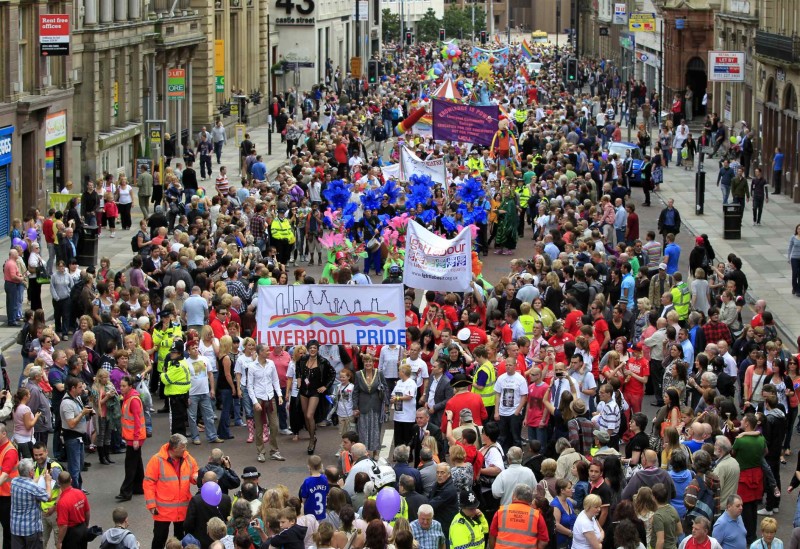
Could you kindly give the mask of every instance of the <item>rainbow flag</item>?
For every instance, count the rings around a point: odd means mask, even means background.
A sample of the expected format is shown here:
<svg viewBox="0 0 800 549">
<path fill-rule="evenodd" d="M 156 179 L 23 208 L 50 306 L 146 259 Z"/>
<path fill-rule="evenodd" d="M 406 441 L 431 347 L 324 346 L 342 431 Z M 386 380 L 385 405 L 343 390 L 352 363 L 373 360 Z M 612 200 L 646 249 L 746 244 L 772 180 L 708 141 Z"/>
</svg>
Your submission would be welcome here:
<svg viewBox="0 0 800 549">
<path fill-rule="evenodd" d="M 533 58 L 533 51 L 529 44 L 528 45 L 527 40 L 523 40 L 521 48 L 521 52 L 522 56 L 529 60 Z"/>
</svg>

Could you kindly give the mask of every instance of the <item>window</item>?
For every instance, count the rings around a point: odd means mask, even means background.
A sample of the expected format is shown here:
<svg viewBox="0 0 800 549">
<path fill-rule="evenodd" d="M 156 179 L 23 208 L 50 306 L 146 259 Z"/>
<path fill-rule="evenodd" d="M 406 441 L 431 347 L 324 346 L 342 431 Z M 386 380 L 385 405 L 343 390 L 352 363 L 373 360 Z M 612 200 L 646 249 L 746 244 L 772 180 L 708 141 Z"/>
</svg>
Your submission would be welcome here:
<svg viewBox="0 0 800 549">
<path fill-rule="evenodd" d="M 118 147 L 117 159 L 117 169 L 118 171 L 124 167 L 124 162 L 125 154 L 124 149 L 125 149 L 124 145 L 122 145 Z"/>
<path fill-rule="evenodd" d="M 26 6 L 20 6 L 19 10 L 18 27 L 18 77 L 20 92 L 32 89 L 26 78 L 25 63 L 28 52 L 27 35 L 25 21 L 30 13 L 30 7 Z"/>
</svg>

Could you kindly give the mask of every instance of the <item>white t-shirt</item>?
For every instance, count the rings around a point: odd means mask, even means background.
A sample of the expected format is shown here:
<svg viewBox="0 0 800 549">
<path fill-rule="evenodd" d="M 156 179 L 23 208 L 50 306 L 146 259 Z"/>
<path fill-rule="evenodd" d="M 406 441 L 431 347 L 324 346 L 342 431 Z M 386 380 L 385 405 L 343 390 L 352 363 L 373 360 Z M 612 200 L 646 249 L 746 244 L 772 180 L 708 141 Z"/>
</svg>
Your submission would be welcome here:
<svg viewBox="0 0 800 549">
<path fill-rule="evenodd" d="M 189 395 L 192 396 L 208 394 L 210 390 L 208 378 L 208 373 L 210 370 L 209 358 L 201 355 L 194 359 L 189 358 L 187 361 L 191 376 L 191 382 Z"/>
<path fill-rule="evenodd" d="M 581 512 L 578 516 L 574 524 L 573 531 L 572 549 L 592 549 L 592 547 L 587 540 L 584 533 L 593 532 L 598 540 L 600 539 L 601 528 L 597 520 L 589 518 L 585 512 Z"/>
<path fill-rule="evenodd" d="M 254 359 L 253 357 L 249 357 L 242 353 L 238 355 L 236 362 L 234 366 L 234 374 L 240 374 L 240 384 L 242 387 L 246 387 L 247 374 L 247 370 L 252 363 Z"/>
<path fill-rule="evenodd" d="M 339 386 L 339 396 L 337 404 L 337 414 L 340 418 L 351 417 L 353 416 L 353 404 L 352 395 L 354 386 L 351 382 L 346 386 Z M 295 366 L 292 363 L 291 367 Z"/>
<path fill-rule="evenodd" d="M 206 346 L 202 339 L 198 342 L 198 350 L 200 355 L 205 357 L 209 359 L 209 367 L 211 372 L 217 372 L 217 358 L 214 349 L 213 345 Z M 219 342 L 217 338 L 214 338 L 213 343 L 218 346 Z"/>
<path fill-rule="evenodd" d="M 290 396 L 293 397 L 297 397 L 299 394 L 299 384 L 296 378 L 296 366 L 294 361 L 290 361 L 288 366 L 286 375 L 287 379 L 292 379 L 292 384 Z"/>
<path fill-rule="evenodd" d="M 416 382 L 411 377 L 406 380 L 398 380 L 393 391 L 393 396 L 411 396 L 411 399 L 400 402 L 395 402 L 393 405 L 395 412 L 394 417 L 394 421 L 401 422 L 414 422 L 416 418 L 416 406 L 415 397 L 417 390 Z"/>
<path fill-rule="evenodd" d="M 504 453 L 499 443 L 494 443 L 484 454 L 484 463 L 485 467 L 494 466 L 501 470 L 505 470 L 504 457 Z"/>
<path fill-rule="evenodd" d="M 584 367 L 584 372 L 582 375 L 579 371 L 575 371 L 570 374 L 576 385 L 578 391 L 578 395 L 588 406 L 590 397 L 581 392 L 584 390 L 597 389 L 597 384 L 591 372 L 591 366 Z"/>
<path fill-rule="evenodd" d="M 520 374 L 516 373 L 511 377 L 507 372 L 497 378 L 494 387 L 495 392 L 498 394 L 497 402 L 498 410 L 500 416 L 509 416 L 513 415 L 515 410 L 518 406 L 522 397 L 527 395 L 528 391 L 527 384 L 524 377 Z"/>
<path fill-rule="evenodd" d="M 429 378 L 427 364 L 420 358 L 413 360 L 408 356 L 405 360 L 411 369 L 411 379 L 415 381 L 418 388 L 422 387 L 425 379 Z"/>
</svg>

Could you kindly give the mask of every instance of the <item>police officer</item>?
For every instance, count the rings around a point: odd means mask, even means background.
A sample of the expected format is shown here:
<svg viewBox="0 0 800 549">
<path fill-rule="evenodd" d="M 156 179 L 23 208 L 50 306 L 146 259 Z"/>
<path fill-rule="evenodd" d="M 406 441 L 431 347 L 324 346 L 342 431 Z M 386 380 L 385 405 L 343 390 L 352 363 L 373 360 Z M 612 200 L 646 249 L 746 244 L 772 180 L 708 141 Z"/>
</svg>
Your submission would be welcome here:
<svg viewBox="0 0 800 549">
<path fill-rule="evenodd" d="M 280 204 L 277 209 L 278 216 L 274 219 L 270 225 L 270 237 L 272 244 L 276 247 L 278 260 L 282 265 L 287 265 L 292 251 L 295 237 L 291 222 L 286 216 L 287 208 L 284 204 Z"/>
<path fill-rule="evenodd" d="M 480 510 L 478 499 L 473 492 L 467 489 L 461 489 L 459 496 L 459 502 L 461 510 L 454 518 L 449 529 L 449 545 L 451 549 L 485 549 L 485 539 L 489 531 L 489 526 L 486 518 Z"/>
<path fill-rule="evenodd" d="M 383 284 L 395 284 L 402 283 L 402 270 L 400 266 L 396 265 L 392 265 L 389 269 L 388 274 L 388 278 L 383 281 Z"/>
<path fill-rule="evenodd" d="M 61 492 L 60 485 L 56 482 L 52 482 L 52 490 L 50 499 L 45 502 L 41 502 L 43 533 L 43 548 L 48 546 L 51 535 L 58 539 L 58 530 L 56 508 L 56 503 Z M 49 471 L 51 478 L 57 478 L 64 469 L 57 461 L 49 458 L 47 445 L 39 442 L 33 446 L 33 456 L 35 464 L 33 480 L 43 487 L 45 482 L 44 473 Z"/>
<path fill-rule="evenodd" d="M 164 386 L 164 393 L 169 402 L 171 434 L 184 434 L 186 430 L 186 424 L 188 417 L 188 396 L 191 380 L 189 367 L 184 357 L 184 342 L 178 339 L 174 341 L 170 350 L 164 372 L 160 374 L 161 381 Z"/>
<path fill-rule="evenodd" d="M 672 297 L 675 310 L 678 313 L 681 326 L 686 327 L 691 303 L 691 292 L 688 284 L 683 280 L 680 271 L 672 274 L 675 285 L 670 291 Z"/>
</svg>

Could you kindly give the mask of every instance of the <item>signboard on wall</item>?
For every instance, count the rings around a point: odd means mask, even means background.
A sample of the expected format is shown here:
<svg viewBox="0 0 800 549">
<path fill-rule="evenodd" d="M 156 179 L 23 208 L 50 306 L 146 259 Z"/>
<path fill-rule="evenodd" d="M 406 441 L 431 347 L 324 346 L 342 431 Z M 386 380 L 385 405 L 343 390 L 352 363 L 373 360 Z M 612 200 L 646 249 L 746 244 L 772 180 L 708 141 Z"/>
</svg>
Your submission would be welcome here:
<svg viewBox="0 0 800 549">
<path fill-rule="evenodd" d="M 715 82 L 743 82 L 745 74 L 745 56 L 744 52 L 719 51 L 708 51 L 708 80 Z"/>
<path fill-rule="evenodd" d="M 67 135 L 67 118 L 66 110 L 51 114 L 46 117 L 45 128 L 45 148 L 49 148 L 65 142 Z"/>
<path fill-rule="evenodd" d="M 215 89 L 216 93 L 224 93 L 225 89 L 225 53 L 224 40 L 216 39 L 214 45 L 214 59 L 215 81 Z"/>
<path fill-rule="evenodd" d="M 301 0 L 297 2 L 293 0 L 277 0 L 274 9 L 276 25 L 303 26 L 309 25 L 313 26 L 315 23 L 314 11 L 315 13 L 315 0 Z M 274 12 L 271 8 L 270 13 Z"/>
<path fill-rule="evenodd" d="M 634 12 L 630 14 L 629 22 L 629 31 L 634 32 L 656 32 L 656 19 L 654 13 L 646 12 Z"/>
<path fill-rule="evenodd" d="M 70 14 L 41 14 L 39 18 L 40 56 L 64 56 L 69 55 L 70 47 Z"/>
<path fill-rule="evenodd" d="M 177 101 L 184 100 L 186 96 L 186 82 L 185 69 L 168 69 L 167 91 L 168 99 L 171 101 Z"/>
<path fill-rule="evenodd" d="M 622 25 L 626 24 L 627 20 L 627 7 L 625 3 L 615 3 L 614 5 L 613 24 L 618 25 Z"/>
</svg>

